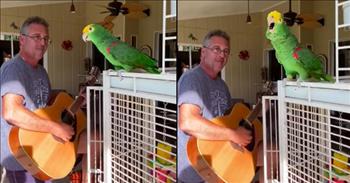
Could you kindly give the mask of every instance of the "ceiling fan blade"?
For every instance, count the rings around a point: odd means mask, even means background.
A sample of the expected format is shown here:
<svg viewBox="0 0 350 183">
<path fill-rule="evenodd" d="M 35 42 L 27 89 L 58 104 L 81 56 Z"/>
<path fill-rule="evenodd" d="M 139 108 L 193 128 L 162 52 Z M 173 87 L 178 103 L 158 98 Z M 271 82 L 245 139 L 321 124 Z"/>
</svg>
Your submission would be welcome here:
<svg viewBox="0 0 350 183">
<path fill-rule="evenodd" d="M 139 19 L 147 17 L 147 15 L 145 13 L 141 12 L 131 12 L 125 15 L 125 16 L 132 19 Z"/>
<path fill-rule="evenodd" d="M 110 13 L 110 11 L 103 11 L 101 12 L 99 13 L 101 14 Z"/>
<path fill-rule="evenodd" d="M 149 8 L 144 10 L 143 9 L 143 13 L 148 16 L 150 16 L 150 9 Z"/>
<path fill-rule="evenodd" d="M 296 19 L 300 19 L 304 20 L 300 23 L 296 22 L 300 25 L 303 25 L 303 27 L 310 28 L 315 28 L 324 26 L 325 22 L 325 20 L 323 16 L 319 14 L 308 13 L 305 13 L 298 15 Z M 304 25 L 305 24 L 307 25 Z"/>
<path fill-rule="evenodd" d="M 323 18 L 320 19 L 316 21 L 321 24 L 323 27 L 325 24 L 325 19 Z"/>
<path fill-rule="evenodd" d="M 131 3 L 127 2 L 122 6 L 126 8 L 127 8 L 129 12 L 128 15 L 130 17 L 137 18 L 141 18 L 145 17 L 150 16 L 150 9 L 146 6 L 142 4 L 138 3 Z"/>
<path fill-rule="evenodd" d="M 319 28 L 323 26 L 322 24 L 316 21 L 308 21 L 306 22 L 302 23 L 304 24 L 299 25 L 304 28 L 310 29 Z"/>
<path fill-rule="evenodd" d="M 109 8 L 107 6 L 103 5 L 96 4 L 94 5 L 100 7 L 105 8 Z"/>
<path fill-rule="evenodd" d="M 117 16 L 108 15 L 110 16 L 106 16 L 104 19 L 104 22 L 112 22 L 116 17 Z"/>
<path fill-rule="evenodd" d="M 127 2 L 121 6 L 123 7 L 127 7 L 125 8 L 131 9 L 136 11 L 137 10 L 141 11 L 148 8 L 148 7 L 142 4 L 138 3 L 134 3 Z"/>
<path fill-rule="evenodd" d="M 299 25 L 304 23 L 304 19 L 301 17 L 296 17 L 295 19 L 295 23 Z"/>
<path fill-rule="evenodd" d="M 122 7 L 120 10 L 120 12 L 124 15 L 128 14 L 129 13 L 129 9 L 125 7 Z"/>
<path fill-rule="evenodd" d="M 313 21 L 323 18 L 323 16 L 319 14 L 309 13 L 302 13 L 300 14 L 296 17 L 300 17 L 302 18 L 306 21 L 308 21 L 313 20 Z"/>
</svg>

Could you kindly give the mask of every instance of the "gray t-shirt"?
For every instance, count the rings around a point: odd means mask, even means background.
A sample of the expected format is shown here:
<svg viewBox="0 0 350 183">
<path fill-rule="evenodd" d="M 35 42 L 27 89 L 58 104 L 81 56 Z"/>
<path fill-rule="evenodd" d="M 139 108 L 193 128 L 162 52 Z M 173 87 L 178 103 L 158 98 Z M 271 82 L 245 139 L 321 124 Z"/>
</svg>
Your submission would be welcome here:
<svg viewBox="0 0 350 183">
<path fill-rule="evenodd" d="M 28 64 L 17 54 L 14 58 L 6 62 L 2 65 L 0 70 L 1 76 L 0 78 L 1 92 L 0 106 L 2 106 L 2 97 L 9 93 L 20 95 L 24 97 L 24 101 L 23 105 L 27 108 L 32 111 L 36 109 L 45 107 L 48 101 L 51 88 L 47 72 L 41 65 L 35 68 Z M 9 150 L 8 142 L 8 138 L 9 132 L 12 126 L 6 121 L 1 117 L 1 152 L 0 157 L 2 166 L 9 170 L 15 171 L 16 170 L 23 170 L 22 166 L 18 163 L 12 155 Z"/>
<path fill-rule="evenodd" d="M 223 80 L 219 77 L 214 80 L 209 77 L 199 65 L 193 69 L 184 73 L 181 77 L 178 82 L 178 107 L 183 104 L 192 104 L 196 105 L 200 107 L 202 116 L 207 119 L 211 119 L 218 116 L 222 116 L 231 105 L 231 98 L 229 90 L 227 86 Z M 189 136 L 182 131 L 178 127 L 178 179 L 183 182 L 190 182 L 192 183 L 203 182 L 203 180 L 191 166 L 187 157 L 187 151 L 186 149 Z"/>
</svg>

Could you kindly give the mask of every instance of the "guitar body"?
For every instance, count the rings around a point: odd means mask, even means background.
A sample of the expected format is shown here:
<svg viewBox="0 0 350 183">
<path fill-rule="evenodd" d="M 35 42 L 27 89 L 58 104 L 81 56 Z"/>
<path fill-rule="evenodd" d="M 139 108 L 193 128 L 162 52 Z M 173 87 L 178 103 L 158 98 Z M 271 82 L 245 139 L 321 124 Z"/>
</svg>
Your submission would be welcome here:
<svg viewBox="0 0 350 183">
<path fill-rule="evenodd" d="M 57 179 L 62 178 L 69 174 L 75 163 L 77 150 L 79 139 L 79 135 L 86 127 L 86 115 L 79 109 L 75 114 L 75 134 L 70 142 L 62 143 L 58 141 L 49 133 L 45 133 L 33 131 L 25 130 L 17 127 L 13 127 L 10 132 L 9 141 L 10 150 L 19 163 L 29 172 L 38 179 L 42 180 Z M 39 109 L 33 112 L 45 119 L 50 119 L 54 121 L 62 121 L 62 114 L 73 102 L 73 98 L 66 93 L 60 92 L 56 97 L 52 105 L 45 108 Z"/>
<path fill-rule="evenodd" d="M 262 139 L 262 126 L 259 120 L 255 119 L 252 123 L 254 128 L 254 150 L 251 152 L 245 148 L 238 149 L 232 146 L 231 142 L 227 141 L 220 141 L 202 140 L 198 139 L 194 142 L 194 138 L 190 140 L 187 146 L 187 151 L 188 157 L 192 165 L 202 177 L 202 178 L 208 182 L 248 183 L 251 182 L 255 174 L 255 168 L 258 150 L 256 148 Z M 241 103 L 237 103 L 233 108 L 229 115 L 218 117 L 211 120 L 213 123 L 230 128 L 234 129 L 239 126 L 239 122 L 247 116 L 250 112 L 249 108 Z M 210 167 L 211 171 L 207 170 L 203 172 L 205 169 L 202 162 L 205 162 L 206 166 Z M 211 178 L 214 173 L 218 178 Z M 201 167 L 200 170 L 195 167 Z M 192 155 L 197 153 L 200 155 Z"/>
</svg>

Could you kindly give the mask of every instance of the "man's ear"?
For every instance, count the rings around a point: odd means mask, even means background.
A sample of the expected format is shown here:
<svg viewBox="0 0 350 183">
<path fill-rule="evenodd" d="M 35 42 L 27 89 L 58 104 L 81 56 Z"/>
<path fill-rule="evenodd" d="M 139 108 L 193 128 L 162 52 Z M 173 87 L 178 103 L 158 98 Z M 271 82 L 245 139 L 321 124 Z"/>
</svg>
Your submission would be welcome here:
<svg viewBox="0 0 350 183">
<path fill-rule="evenodd" d="M 202 60 L 202 58 L 205 53 L 205 49 L 202 47 L 200 50 L 200 57 Z"/>
<path fill-rule="evenodd" d="M 19 35 L 19 39 L 20 45 L 22 45 L 24 41 L 24 39 L 25 39 L 23 35 Z"/>
</svg>

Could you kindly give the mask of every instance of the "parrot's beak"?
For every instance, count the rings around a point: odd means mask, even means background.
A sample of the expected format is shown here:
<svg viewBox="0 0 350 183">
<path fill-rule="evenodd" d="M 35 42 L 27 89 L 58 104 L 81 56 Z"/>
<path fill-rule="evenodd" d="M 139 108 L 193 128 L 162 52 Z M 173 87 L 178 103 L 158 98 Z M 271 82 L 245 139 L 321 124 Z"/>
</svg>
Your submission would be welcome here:
<svg viewBox="0 0 350 183">
<path fill-rule="evenodd" d="M 270 18 L 269 16 L 267 21 L 268 25 L 268 28 L 270 32 L 273 32 L 275 24 L 274 19 L 274 18 L 270 16 Z"/>
<path fill-rule="evenodd" d="M 86 42 L 90 41 L 90 40 L 87 33 L 83 33 L 82 38 L 84 42 Z"/>
<path fill-rule="evenodd" d="M 89 30 L 91 26 L 92 25 L 88 25 L 84 27 L 83 32 L 82 38 L 84 42 L 90 41 L 88 34 Z"/>
</svg>

